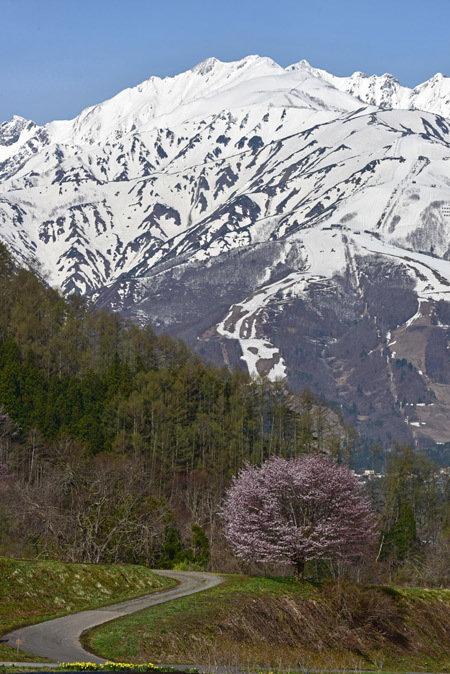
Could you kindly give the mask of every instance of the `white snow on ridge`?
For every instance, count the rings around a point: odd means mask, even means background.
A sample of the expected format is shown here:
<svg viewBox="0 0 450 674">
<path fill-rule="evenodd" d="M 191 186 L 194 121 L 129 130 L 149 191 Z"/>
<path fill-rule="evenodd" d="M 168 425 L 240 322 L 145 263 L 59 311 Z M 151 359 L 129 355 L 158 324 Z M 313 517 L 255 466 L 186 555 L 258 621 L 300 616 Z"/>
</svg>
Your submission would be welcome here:
<svg viewBox="0 0 450 674">
<path fill-rule="evenodd" d="M 359 102 L 351 96 L 304 72 L 287 71 L 270 59 L 252 56 L 236 62 L 224 63 L 214 59 L 209 59 L 191 70 L 171 78 L 152 77 L 136 87 L 124 90 L 111 99 L 86 109 L 75 120 L 51 122 L 46 128 L 53 141 L 58 143 L 97 144 L 137 131 L 141 132 L 155 128 L 175 127 L 198 118 L 204 119 L 221 111 L 266 104 L 268 95 L 272 106 L 341 111 L 357 109 Z"/>
<path fill-rule="evenodd" d="M 362 251 L 380 254 L 389 258 L 393 258 L 410 268 L 416 284 L 416 291 L 421 299 L 432 299 L 437 300 L 450 298 L 450 261 L 445 260 L 397 247 L 375 237 L 368 233 L 353 233 L 354 241 Z M 420 317 L 420 307 L 418 314 L 411 318 L 412 322 Z"/>
<path fill-rule="evenodd" d="M 422 110 L 450 118 L 450 79 L 441 73 L 438 73 L 428 80 L 411 89 L 401 85 L 395 77 L 386 73 L 380 76 L 375 75 L 369 76 L 361 72 L 356 72 L 348 77 L 339 77 L 331 74 L 326 71 L 312 67 L 307 61 L 303 60 L 288 67 L 286 71 L 305 72 L 326 82 L 339 90 L 351 94 L 367 104 L 383 108 Z"/>
<path fill-rule="evenodd" d="M 412 90 L 402 86 L 392 75 L 370 76 L 357 72 L 350 77 L 337 77 L 301 61 L 285 69 L 269 58 L 250 56 L 235 62 L 224 62 L 211 58 L 174 77 L 153 77 L 133 88 L 126 89 L 109 100 L 86 109 L 73 120 L 51 122 L 44 127 L 54 143 L 98 144 L 135 132 L 141 133 L 152 128 L 171 128 L 198 118 L 203 119 L 220 111 L 265 104 L 269 95 L 272 106 L 331 110 L 335 112 L 356 110 L 361 101 L 371 106 L 398 109 L 418 109 L 450 117 L 450 80 L 440 73 Z"/>
</svg>

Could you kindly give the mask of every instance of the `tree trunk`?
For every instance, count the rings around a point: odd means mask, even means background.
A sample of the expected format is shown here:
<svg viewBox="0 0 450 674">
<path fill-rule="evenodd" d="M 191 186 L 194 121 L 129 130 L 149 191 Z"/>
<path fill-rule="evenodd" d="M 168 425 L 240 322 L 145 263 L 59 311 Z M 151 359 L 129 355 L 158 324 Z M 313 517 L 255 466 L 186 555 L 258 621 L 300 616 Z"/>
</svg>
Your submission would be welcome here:
<svg viewBox="0 0 450 674">
<path fill-rule="evenodd" d="M 294 573 L 295 579 L 299 582 L 303 582 L 304 578 L 304 570 L 305 562 L 302 560 L 295 560 L 294 563 Z"/>
</svg>

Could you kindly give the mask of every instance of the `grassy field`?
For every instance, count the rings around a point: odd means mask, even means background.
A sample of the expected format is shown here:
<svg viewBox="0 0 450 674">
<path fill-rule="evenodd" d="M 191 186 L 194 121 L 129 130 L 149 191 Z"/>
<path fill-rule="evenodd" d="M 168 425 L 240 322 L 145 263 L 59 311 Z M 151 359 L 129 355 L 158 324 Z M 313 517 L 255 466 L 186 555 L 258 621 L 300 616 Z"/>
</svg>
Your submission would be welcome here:
<svg viewBox="0 0 450 674">
<path fill-rule="evenodd" d="M 164 604 L 98 628 L 87 635 L 86 642 L 89 648 L 105 657 L 119 661 L 240 666 L 280 668 L 350 669 L 371 669 L 379 671 L 431 671 L 450 672 L 450 590 L 427 590 L 416 588 L 377 588 L 342 584 L 321 586 L 307 583 L 300 585 L 293 580 L 230 576 L 225 583 L 206 592 Z"/>
<path fill-rule="evenodd" d="M 172 580 L 155 575 L 147 568 L 131 565 L 101 565 L 73 564 L 51 561 L 27 560 L 15 560 L 0 557 L 0 635 L 19 627 L 87 609 L 95 608 L 152 592 L 174 584 Z M 37 661 L 41 659 L 21 653 L 18 659 L 16 650 L 3 645 L 0 638 L 0 660 L 7 661 Z"/>
</svg>

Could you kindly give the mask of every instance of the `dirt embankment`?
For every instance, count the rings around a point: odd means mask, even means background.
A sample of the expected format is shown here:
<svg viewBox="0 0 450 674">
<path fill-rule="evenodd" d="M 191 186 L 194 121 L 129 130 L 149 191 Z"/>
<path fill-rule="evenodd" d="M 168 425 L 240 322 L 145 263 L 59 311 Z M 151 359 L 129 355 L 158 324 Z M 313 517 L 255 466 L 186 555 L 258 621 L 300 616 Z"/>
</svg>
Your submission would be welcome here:
<svg viewBox="0 0 450 674">
<path fill-rule="evenodd" d="M 413 588 L 379 588 L 345 584 L 330 584 L 322 589 L 313 585 L 302 588 L 297 584 L 274 579 L 253 579 L 242 577 L 201 595 L 155 614 L 142 614 L 131 622 L 121 621 L 94 634 L 91 645 L 96 649 L 114 644 L 115 657 L 127 657 L 137 662 L 144 661 L 181 663 L 264 666 L 285 669 L 299 667 L 310 668 L 387 669 L 401 671 L 431 671 L 450 672 L 450 590 L 425 590 Z"/>
</svg>

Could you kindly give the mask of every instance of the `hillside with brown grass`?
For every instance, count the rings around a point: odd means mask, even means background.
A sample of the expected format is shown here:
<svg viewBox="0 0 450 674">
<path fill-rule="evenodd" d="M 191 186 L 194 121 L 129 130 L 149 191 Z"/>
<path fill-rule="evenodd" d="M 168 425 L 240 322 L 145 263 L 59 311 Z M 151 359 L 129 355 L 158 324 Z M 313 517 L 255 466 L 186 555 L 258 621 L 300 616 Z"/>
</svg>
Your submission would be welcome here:
<svg viewBox="0 0 450 674">
<path fill-rule="evenodd" d="M 152 609 L 100 628 L 89 635 L 88 646 L 99 654 L 119 660 L 202 664 L 245 665 L 281 668 L 369 669 L 391 671 L 429 671 L 450 672 L 450 590 L 435 590 L 366 586 L 343 583 L 331 583 L 323 586 L 309 583 L 299 584 L 289 579 L 254 578 L 235 576 L 228 579 L 226 583 L 205 593 Z"/>
</svg>

